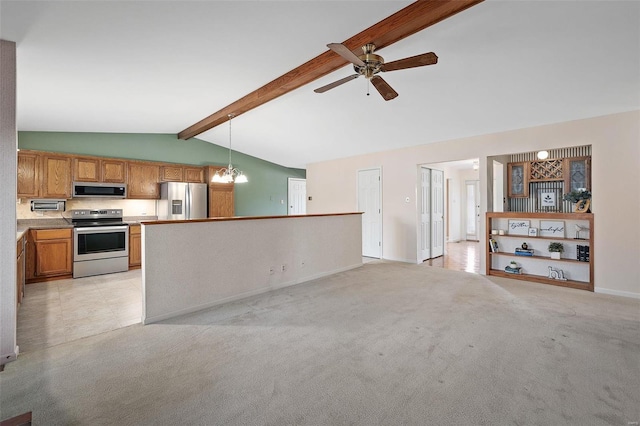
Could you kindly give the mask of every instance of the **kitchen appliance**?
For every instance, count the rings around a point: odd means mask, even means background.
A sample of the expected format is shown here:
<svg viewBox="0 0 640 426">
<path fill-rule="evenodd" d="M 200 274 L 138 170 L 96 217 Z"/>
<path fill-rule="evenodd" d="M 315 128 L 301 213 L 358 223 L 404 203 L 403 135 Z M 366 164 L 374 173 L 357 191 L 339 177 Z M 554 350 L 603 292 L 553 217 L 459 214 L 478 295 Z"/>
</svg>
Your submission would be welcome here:
<svg viewBox="0 0 640 426">
<path fill-rule="evenodd" d="M 201 219 L 207 217 L 207 184 L 201 183 L 165 182 L 160 185 L 160 200 L 157 201 L 157 215 L 159 220 L 178 220 Z"/>
<path fill-rule="evenodd" d="M 91 182 L 73 182 L 73 198 L 117 198 L 121 199 L 126 198 L 127 192 L 127 188 L 126 184 L 103 183 Z"/>
<path fill-rule="evenodd" d="M 65 211 L 66 200 L 43 199 L 41 200 L 31 200 L 30 205 L 31 211 Z"/>
<path fill-rule="evenodd" d="M 110 209 L 96 210 L 80 209 L 78 210 L 70 210 L 70 217 L 66 217 L 74 227 L 74 254 L 73 277 L 75 278 L 119 272 L 128 271 L 129 241 L 129 226 L 122 221 L 123 216 L 122 209 Z"/>
</svg>

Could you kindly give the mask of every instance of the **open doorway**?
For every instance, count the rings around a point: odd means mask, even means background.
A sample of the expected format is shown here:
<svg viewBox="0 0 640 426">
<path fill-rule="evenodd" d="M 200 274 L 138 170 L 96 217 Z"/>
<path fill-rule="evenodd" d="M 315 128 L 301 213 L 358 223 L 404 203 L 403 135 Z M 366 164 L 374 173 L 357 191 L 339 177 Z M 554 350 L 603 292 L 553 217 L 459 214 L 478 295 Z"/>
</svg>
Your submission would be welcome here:
<svg viewBox="0 0 640 426">
<path fill-rule="evenodd" d="M 480 243 L 480 205 L 481 195 L 479 187 L 479 168 L 478 159 L 471 159 L 466 160 L 419 165 L 417 216 L 418 226 L 418 263 L 475 273 L 479 273 Z M 432 179 L 428 179 L 425 170 L 441 170 L 442 188 L 443 224 L 442 228 L 444 245 L 443 256 L 437 257 L 425 251 L 423 241 L 429 237 L 434 239 L 424 231 L 429 230 L 433 233 L 433 226 L 428 226 L 424 214 L 430 207 L 427 197 L 426 182 L 431 183 Z"/>
</svg>

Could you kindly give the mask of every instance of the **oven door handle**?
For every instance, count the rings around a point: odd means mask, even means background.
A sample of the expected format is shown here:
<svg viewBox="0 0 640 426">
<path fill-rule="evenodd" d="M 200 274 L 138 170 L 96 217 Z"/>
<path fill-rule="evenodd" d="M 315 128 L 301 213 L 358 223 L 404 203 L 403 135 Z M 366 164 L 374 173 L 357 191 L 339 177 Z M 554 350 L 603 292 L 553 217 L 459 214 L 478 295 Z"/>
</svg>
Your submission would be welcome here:
<svg viewBox="0 0 640 426">
<path fill-rule="evenodd" d="M 79 234 L 96 233 L 104 233 L 118 231 L 128 231 L 128 226 L 123 226 L 117 225 L 119 226 L 106 226 L 84 227 L 78 227 L 74 228 L 74 232 Z"/>
</svg>

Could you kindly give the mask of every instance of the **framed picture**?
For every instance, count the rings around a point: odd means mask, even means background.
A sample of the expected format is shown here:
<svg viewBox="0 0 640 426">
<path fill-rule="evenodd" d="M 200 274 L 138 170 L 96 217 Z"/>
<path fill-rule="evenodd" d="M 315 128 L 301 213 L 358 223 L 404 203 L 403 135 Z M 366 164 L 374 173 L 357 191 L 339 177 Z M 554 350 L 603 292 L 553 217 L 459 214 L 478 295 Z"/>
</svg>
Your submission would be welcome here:
<svg viewBox="0 0 640 426">
<path fill-rule="evenodd" d="M 538 228 L 534 228 L 530 227 L 528 233 L 529 236 L 532 237 L 537 237 L 538 235 Z"/>
<path fill-rule="evenodd" d="M 527 236 L 530 225 L 530 220 L 508 220 L 508 235 L 522 235 Z"/>
<path fill-rule="evenodd" d="M 543 237 L 552 237 L 565 238 L 565 225 L 564 221 L 554 221 L 540 220 L 540 226 L 539 235 Z"/>
<path fill-rule="evenodd" d="M 548 212 L 551 211 L 558 211 L 559 207 L 561 204 L 561 191 L 557 189 L 538 189 L 537 198 L 537 205 L 538 211 Z"/>
</svg>

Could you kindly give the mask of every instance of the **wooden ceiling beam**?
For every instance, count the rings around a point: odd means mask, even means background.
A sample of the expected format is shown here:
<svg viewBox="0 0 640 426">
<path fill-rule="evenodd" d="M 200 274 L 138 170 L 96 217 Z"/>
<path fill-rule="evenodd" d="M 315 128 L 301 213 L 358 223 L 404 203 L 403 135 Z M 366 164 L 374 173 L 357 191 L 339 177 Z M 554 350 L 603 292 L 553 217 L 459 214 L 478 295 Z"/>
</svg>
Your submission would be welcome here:
<svg viewBox="0 0 640 426">
<path fill-rule="evenodd" d="M 189 139 L 228 121 L 228 115 L 232 113 L 237 116 L 298 88 L 345 66 L 349 62 L 331 50 L 327 51 L 292 70 L 187 128 L 178 134 L 179 139 Z M 360 56 L 362 46 L 368 43 L 375 43 L 377 50 L 386 47 L 483 1 L 484 0 L 458 0 L 452 1 L 419 0 L 341 43 Z"/>
</svg>

